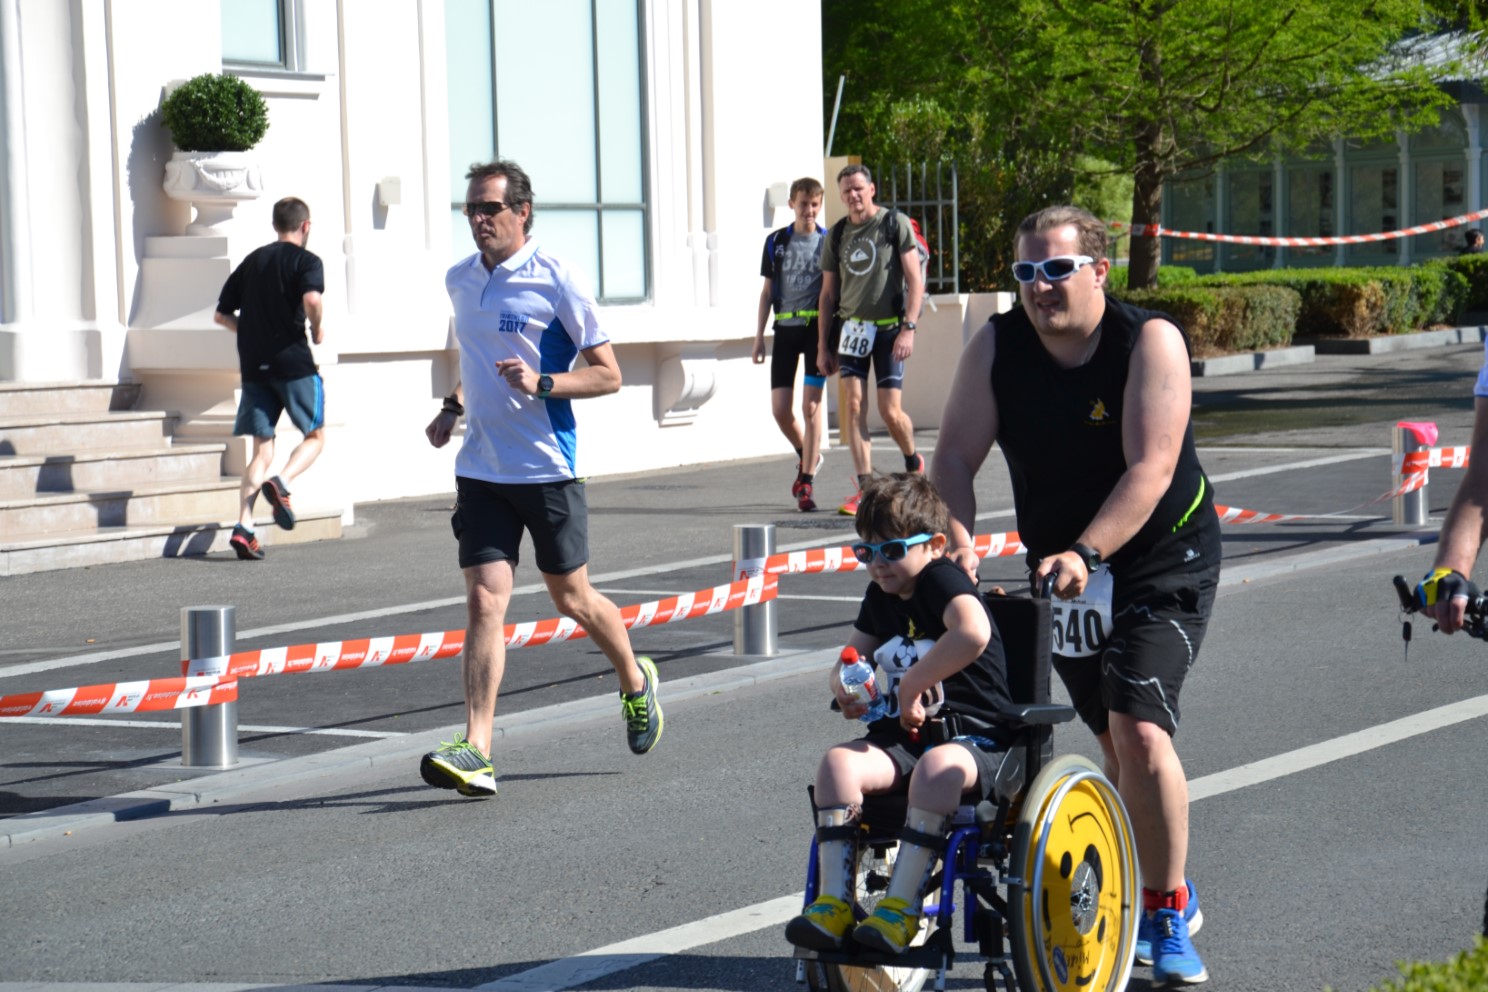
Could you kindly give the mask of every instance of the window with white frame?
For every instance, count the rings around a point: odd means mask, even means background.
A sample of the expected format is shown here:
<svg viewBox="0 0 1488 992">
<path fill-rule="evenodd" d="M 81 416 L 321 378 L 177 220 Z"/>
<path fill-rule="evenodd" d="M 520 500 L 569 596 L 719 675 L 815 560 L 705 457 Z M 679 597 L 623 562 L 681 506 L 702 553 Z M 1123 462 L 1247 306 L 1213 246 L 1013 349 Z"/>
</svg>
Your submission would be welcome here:
<svg viewBox="0 0 1488 992">
<path fill-rule="evenodd" d="M 222 57 L 224 65 L 261 69 L 282 69 L 286 71 L 298 71 L 302 68 L 300 14 L 298 0 L 220 0 L 222 28 Z"/>
<path fill-rule="evenodd" d="M 535 198 L 533 234 L 546 248 L 588 273 L 597 299 L 610 303 L 643 301 L 649 294 L 648 205 L 646 187 L 646 134 L 640 0 L 445 0 L 453 258 L 467 257 L 474 250 L 461 209 L 470 164 L 501 158 L 517 162 L 531 178 Z"/>
</svg>

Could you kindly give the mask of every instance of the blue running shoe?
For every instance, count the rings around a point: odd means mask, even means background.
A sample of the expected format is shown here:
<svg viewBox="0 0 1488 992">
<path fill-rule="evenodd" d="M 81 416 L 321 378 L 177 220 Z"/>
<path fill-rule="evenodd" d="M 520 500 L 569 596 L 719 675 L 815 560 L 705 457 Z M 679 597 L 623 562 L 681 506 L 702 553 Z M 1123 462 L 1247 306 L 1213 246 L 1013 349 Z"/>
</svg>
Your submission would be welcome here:
<svg viewBox="0 0 1488 992">
<path fill-rule="evenodd" d="M 1208 974 L 1191 942 L 1188 927 L 1183 914 L 1174 909 L 1159 909 L 1152 914 L 1154 935 L 1152 972 L 1154 985 L 1177 985 L 1198 984 L 1208 980 Z"/>
<path fill-rule="evenodd" d="M 1152 915 L 1143 913 L 1139 921 L 1135 953 L 1135 963 L 1142 965 L 1149 965 L 1153 964 L 1152 948 L 1155 941 Z M 1199 904 L 1199 898 L 1191 881 L 1185 881 L 1188 892 L 1188 902 L 1183 914 L 1190 936 L 1196 935 L 1202 926 L 1203 918 Z"/>
</svg>

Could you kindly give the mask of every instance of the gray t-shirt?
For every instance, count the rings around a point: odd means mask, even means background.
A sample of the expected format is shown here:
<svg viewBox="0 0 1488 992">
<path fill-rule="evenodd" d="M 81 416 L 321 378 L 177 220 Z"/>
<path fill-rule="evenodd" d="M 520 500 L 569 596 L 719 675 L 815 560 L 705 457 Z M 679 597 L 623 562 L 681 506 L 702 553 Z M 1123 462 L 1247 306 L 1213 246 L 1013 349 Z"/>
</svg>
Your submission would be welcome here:
<svg viewBox="0 0 1488 992">
<path fill-rule="evenodd" d="M 801 310 L 817 310 L 822 281 L 820 262 L 823 237 L 818 230 L 806 235 L 793 234 L 786 246 L 780 269 L 780 305 L 777 313 L 790 313 Z M 795 317 L 777 321 L 777 326 L 803 326 L 811 319 L 807 317 Z"/>
<path fill-rule="evenodd" d="M 873 217 L 858 226 L 847 220 L 838 251 L 834 253 L 830 234 L 822 250 L 821 264 L 822 270 L 837 272 L 840 281 L 838 314 L 845 319 L 875 320 L 899 316 L 894 300 L 903 295 L 904 287 L 900 258 L 904 252 L 915 250 L 915 243 L 908 217 L 900 211 L 879 207 Z M 891 232 L 880 230 L 891 216 L 897 229 Z"/>
</svg>

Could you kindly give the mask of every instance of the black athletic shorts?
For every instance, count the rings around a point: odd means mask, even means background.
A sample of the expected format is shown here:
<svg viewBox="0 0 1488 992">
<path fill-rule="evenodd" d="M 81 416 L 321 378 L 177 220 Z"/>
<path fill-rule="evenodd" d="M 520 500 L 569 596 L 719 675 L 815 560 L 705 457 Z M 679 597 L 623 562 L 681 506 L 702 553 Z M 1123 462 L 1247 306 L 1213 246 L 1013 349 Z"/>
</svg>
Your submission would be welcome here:
<svg viewBox="0 0 1488 992">
<path fill-rule="evenodd" d="M 894 790 L 906 788 L 910 776 L 927 748 L 925 744 L 908 740 L 907 735 L 899 731 L 870 731 L 861 740 L 885 752 L 895 766 L 897 775 Z M 971 790 L 963 795 L 963 803 L 975 804 L 991 797 L 997 773 L 1005 756 L 1005 748 L 986 749 L 969 738 L 955 738 L 951 741 L 933 746 L 962 746 L 971 754 L 977 770 L 977 779 Z"/>
<path fill-rule="evenodd" d="M 804 386 L 821 389 L 825 381 L 817 366 L 819 339 L 818 323 L 816 318 L 811 318 L 805 326 L 783 327 L 775 325 L 770 375 L 772 389 L 793 389 L 798 358 L 804 358 Z"/>
<path fill-rule="evenodd" d="M 499 484 L 457 476 L 457 503 L 450 522 L 459 546 L 459 564 L 462 569 L 505 559 L 517 567 L 523 530 L 531 534 L 537 567 L 544 574 L 565 575 L 587 564 L 589 554 L 587 540 L 587 503 L 583 481 L 573 480 L 526 484 Z"/>
<path fill-rule="evenodd" d="M 1219 577 L 1219 562 L 1205 570 L 1175 574 L 1145 583 L 1142 591 L 1112 616 L 1113 629 L 1100 656 L 1076 658 L 1053 655 L 1054 664 L 1082 720 L 1098 735 L 1108 731 L 1110 710 L 1157 724 L 1175 736 L 1179 721 L 1179 697 L 1185 678 L 1196 659 L 1211 615 Z"/>
<path fill-rule="evenodd" d="M 870 360 L 878 389 L 903 389 L 904 363 L 893 358 L 894 345 L 900 330 L 899 326 L 879 327 L 875 335 L 871 354 L 861 357 L 838 354 L 840 376 L 846 378 L 869 379 Z"/>
</svg>

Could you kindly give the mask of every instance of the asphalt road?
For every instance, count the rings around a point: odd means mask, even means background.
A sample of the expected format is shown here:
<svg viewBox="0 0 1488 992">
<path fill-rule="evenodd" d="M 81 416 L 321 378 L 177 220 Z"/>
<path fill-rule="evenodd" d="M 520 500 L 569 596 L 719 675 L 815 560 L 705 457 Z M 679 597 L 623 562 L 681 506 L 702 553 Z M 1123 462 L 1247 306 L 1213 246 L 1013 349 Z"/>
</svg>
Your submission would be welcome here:
<svg viewBox="0 0 1488 992">
<path fill-rule="evenodd" d="M 728 614 L 635 633 L 662 670 L 668 729 L 658 751 L 639 759 L 625 751 L 609 667 L 585 641 L 514 651 L 503 693 L 497 759 L 502 795 L 481 803 L 426 789 L 416 775 L 417 756 L 463 720 L 456 660 L 357 671 L 244 680 L 239 711 L 243 767 L 227 773 L 181 769 L 179 722 L 165 719 L 0 724 L 0 866 L 0 992 L 82 983 L 247 987 L 290 984 L 522 988 L 754 990 L 796 987 L 779 924 L 802 885 L 809 820 L 804 790 L 823 747 L 853 731 L 825 712 L 819 671 L 851 623 L 862 577 L 790 576 L 781 584 L 779 658 L 736 658 Z M 1446 444 L 1466 444 L 1477 347 L 1342 360 L 1196 383 L 1196 422 L 1221 504 L 1308 518 L 1225 529 L 1226 579 L 1200 662 L 1186 688 L 1179 746 L 1194 789 L 1191 867 L 1207 920 L 1198 942 L 1217 988 L 1361 990 L 1391 974 L 1395 959 L 1442 959 L 1466 946 L 1481 923 L 1487 874 L 1477 768 L 1488 741 L 1488 662 L 1477 642 L 1418 633 L 1405 659 L 1389 576 L 1418 576 L 1430 562 L 1429 531 L 1388 522 L 1389 437 L 1395 419 L 1437 420 Z M 460 628 L 465 624 L 444 499 L 359 506 L 357 535 L 339 543 L 279 548 L 262 564 L 220 559 L 145 562 L 0 580 L 0 693 L 174 674 L 181 606 L 234 603 L 242 648 Z M 847 518 L 792 512 L 789 458 L 593 481 L 593 571 L 599 585 L 624 604 L 725 582 L 733 524 L 774 523 L 781 548 L 851 540 Z M 978 480 L 983 533 L 1011 528 L 1006 480 L 995 456 Z M 1461 472 L 1433 472 L 1429 506 L 1441 515 Z M 985 562 L 983 580 L 1015 584 L 1022 570 L 1012 558 Z M 821 489 L 847 488 L 847 453 L 833 450 Z M 513 620 L 551 615 L 541 593 L 517 597 Z M 1058 735 L 1058 750 L 1093 754 L 1090 738 L 1076 726 Z M 979 963 L 964 960 L 949 987 L 978 988 Z"/>
</svg>

